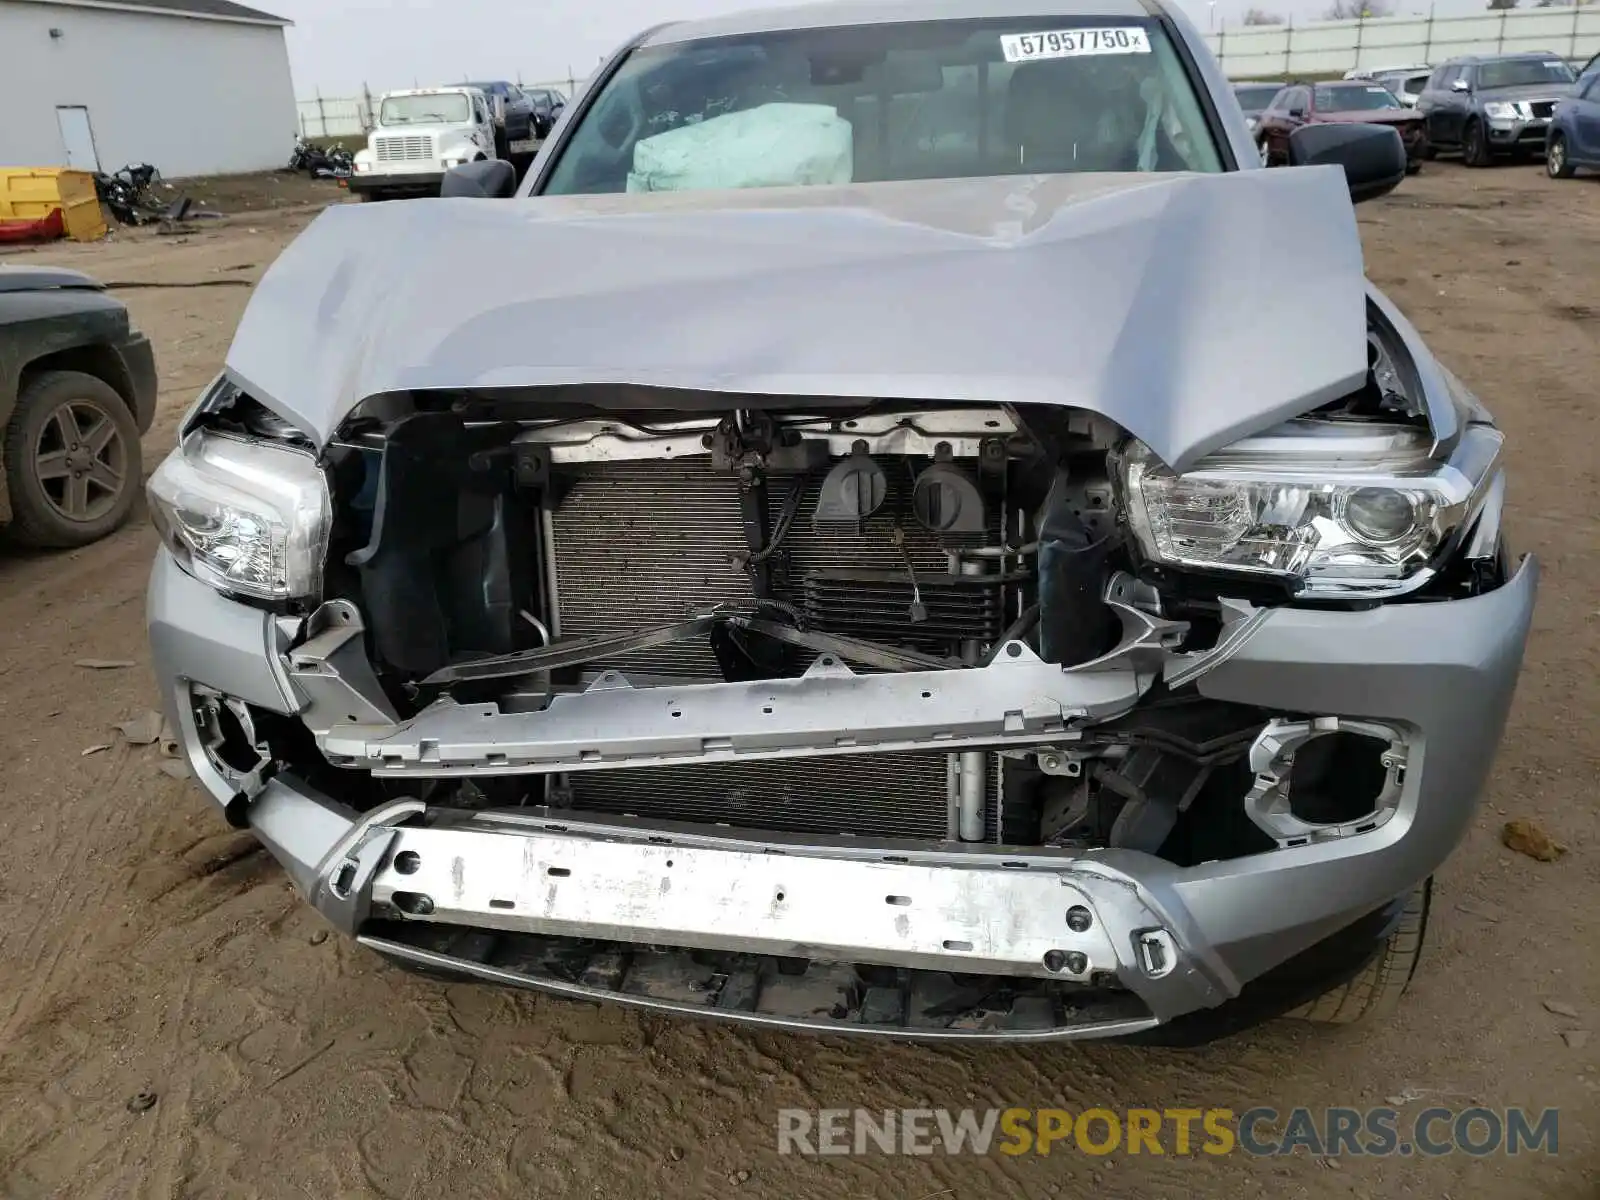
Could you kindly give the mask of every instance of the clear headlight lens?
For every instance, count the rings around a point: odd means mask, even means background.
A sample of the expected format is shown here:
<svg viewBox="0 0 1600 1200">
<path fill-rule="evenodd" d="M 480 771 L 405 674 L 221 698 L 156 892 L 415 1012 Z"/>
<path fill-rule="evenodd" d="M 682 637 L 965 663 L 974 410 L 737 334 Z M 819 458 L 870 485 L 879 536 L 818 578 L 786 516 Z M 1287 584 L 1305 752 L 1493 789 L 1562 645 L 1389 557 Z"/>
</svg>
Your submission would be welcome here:
<svg viewBox="0 0 1600 1200">
<path fill-rule="evenodd" d="M 1182 476 L 1169 471 L 1139 442 L 1124 457 L 1121 472 L 1129 523 L 1146 557 L 1176 567 L 1281 578 L 1308 595 L 1333 598 L 1401 594 L 1425 583 L 1439 554 L 1476 513 L 1492 481 L 1502 441 L 1499 432 L 1487 426 L 1469 426 L 1447 464 L 1430 458 L 1431 440 L 1424 432 L 1403 427 L 1342 426 L 1299 420 L 1211 455 Z"/>
<path fill-rule="evenodd" d="M 1494 119 L 1511 119 L 1518 115 L 1516 103 L 1499 101 L 1491 101 L 1484 104 L 1485 114 Z"/>
<path fill-rule="evenodd" d="M 154 523 L 172 552 L 188 572 L 219 590 L 265 600 L 285 600 L 312 597 L 319 593 L 331 522 L 331 505 L 326 478 L 313 457 L 302 450 L 202 430 L 189 435 L 154 472 L 147 486 Z"/>
</svg>

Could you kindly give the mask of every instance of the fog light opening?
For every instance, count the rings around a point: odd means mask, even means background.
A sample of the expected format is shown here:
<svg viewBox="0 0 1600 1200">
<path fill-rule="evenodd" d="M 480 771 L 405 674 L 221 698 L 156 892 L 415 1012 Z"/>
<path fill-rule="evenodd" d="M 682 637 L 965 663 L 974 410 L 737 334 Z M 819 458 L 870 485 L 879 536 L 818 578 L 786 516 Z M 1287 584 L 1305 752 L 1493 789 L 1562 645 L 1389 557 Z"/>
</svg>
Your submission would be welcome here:
<svg viewBox="0 0 1600 1200">
<path fill-rule="evenodd" d="M 249 795 L 254 795 L 271 764 L 272 757 L 257 727 L 256 714 L 246 703 L 196 685 L 191 692 L 191 708 L 197 732 L 209 765 L 231 785 Z"/>
<path fill-rule="evenodd" d="M 1260 732 L 1248 755 L 1253 780 L 1243 802 L 1247 817 L 1285 849 L 1334 838 L 1354 836 L 1375 830 L 1396 812 L 1405 789 L 1409 750 L 1405 735 L 1398 729 L 1381 723 L 1323 716 L 1305 721 L 1273 720 Z"/>
<path fill-rule="evenodd" d="M 1289 810 L 1294 817 L 1313 825 L 1343 825 L 1359 822 L 1372 816 L 1378 808 L 1390 769 L 1384 761 L 1389 745 L 1384 739 L 1353 733 L 1337 732 L 1308 741 L 1295 752 L 1288 780 Z"/>
</svg>

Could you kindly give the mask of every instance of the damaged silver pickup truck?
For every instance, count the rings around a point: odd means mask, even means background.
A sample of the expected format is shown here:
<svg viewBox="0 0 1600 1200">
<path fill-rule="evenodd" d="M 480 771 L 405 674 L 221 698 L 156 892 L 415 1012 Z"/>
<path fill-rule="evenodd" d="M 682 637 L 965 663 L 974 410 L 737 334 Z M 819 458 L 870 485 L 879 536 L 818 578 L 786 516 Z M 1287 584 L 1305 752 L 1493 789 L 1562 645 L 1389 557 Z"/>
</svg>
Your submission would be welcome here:
<svg viewBox="0 0 1600 1200">
<path fill-rule="evenodd" d="M 1316 125 L 1294 135 L 1290 169 L 1263 170 L 1225 79 L 1184 17 L 1152 0 L 1061 0 L 1048 18 L 1011 0 L 871 0 L 661 27 L 622 49 L 567 111 L 517 195 L 502 163 L 461 167 L 440 199 L 327 211 L 285 252 L 258 288 L 227 359 L 148 488 L 162 538 L 148 594 L 155 667 L 195 776 L 233 824 L 253 830 L 325 918 L 378 953 L 427 972 L 789 1028 L 943 1038 L 1212 1037 L 1287 1011 L 1340 1021 L 1390 1011 L 1418 960 L 1431 877 L 1467 828 L 1505 723 L 1533 609 L 1538 569 L 1502 538 L 1502 433 L 1366 278 L 1351 202 L 1395 187 L 1406 161 L 1392 129 Z"/>
</svg>

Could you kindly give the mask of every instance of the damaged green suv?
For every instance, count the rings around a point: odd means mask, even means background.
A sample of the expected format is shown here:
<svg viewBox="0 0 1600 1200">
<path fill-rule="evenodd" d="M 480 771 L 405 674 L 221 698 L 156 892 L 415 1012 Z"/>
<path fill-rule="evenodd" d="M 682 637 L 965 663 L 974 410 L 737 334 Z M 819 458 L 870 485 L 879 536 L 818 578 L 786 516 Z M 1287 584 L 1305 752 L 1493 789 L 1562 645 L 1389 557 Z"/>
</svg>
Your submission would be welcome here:
<svg viewBox="0 0 1600 1200">
<path fill-rule="evenodd" d="M 74 547 L 96 540 L 123 524 L 136 501 L 142 481 L 140 439 L 154 418 L 157 394 L 156 370 L 149 340 L 131 326 L 126 308 L 86 274 L 55 268 L 0 267 L 0 465 L 0 525 L 11 542 L 34 547 Z"/>
</svg>

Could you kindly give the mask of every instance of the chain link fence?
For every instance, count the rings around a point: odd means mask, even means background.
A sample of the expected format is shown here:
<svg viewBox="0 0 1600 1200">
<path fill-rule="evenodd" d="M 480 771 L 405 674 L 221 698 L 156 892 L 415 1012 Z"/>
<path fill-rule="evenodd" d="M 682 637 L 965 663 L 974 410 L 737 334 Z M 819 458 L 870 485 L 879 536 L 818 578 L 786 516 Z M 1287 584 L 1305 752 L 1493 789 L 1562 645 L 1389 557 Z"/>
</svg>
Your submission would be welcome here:
<svg viewBox="0 0 1600 1200">
<path fill-rule="evenodd" d="M 375 106 L 383 94 L 364 86 L 360 94 L 354 96 L 334 97 L 317 96 L 297 101 L 300 134 L 307 138 L 363 138 L 374 124 Z M 576 81 L 571 78 L 557 80 L 537 81 L 517 80 L 518 86 L 525 88 L 548 88 L 557 90 L 570 98 L 576 90 Z"/>
<path fill-rule="evenodd" d="M 1293 24 L 1225 27 L 1207 34 L 1205 39 L 1229 76 L 1237 79 L 1335 75 L 1354 68 L 1435 64 L 1456 55 L 1479 53 L 1547 52 L 1579 65 L 1600 51 L 1600 0 L 1563 7 L 1509 9 L 1462 16 L 1416 15 Z M 358 96 L 304 98 L 298 102 L 300 133 L 307 137 L 363 137 L 372 126 L 375 101 L 382 95 L 364 87 Z M 578 84 L 572 77 L 556 80 L 517 82 L 525 88 L 555 88 L 571 98 Z"/>
<path fill-rule="evenodd" d="M 1464 16 L 1437 17 L 1432 14 L 1266 26 L 1229 26 L 1206 35 L 1207 42 L 1231 78 L 1277 78 L 1338 74 L 1350 69 L 1439 63 L 1456 55 L 1544 52 L 1580 65 L 1600 50 L 1600 2 L 1562 7 L 1502 10 Z"/>
</svg>

